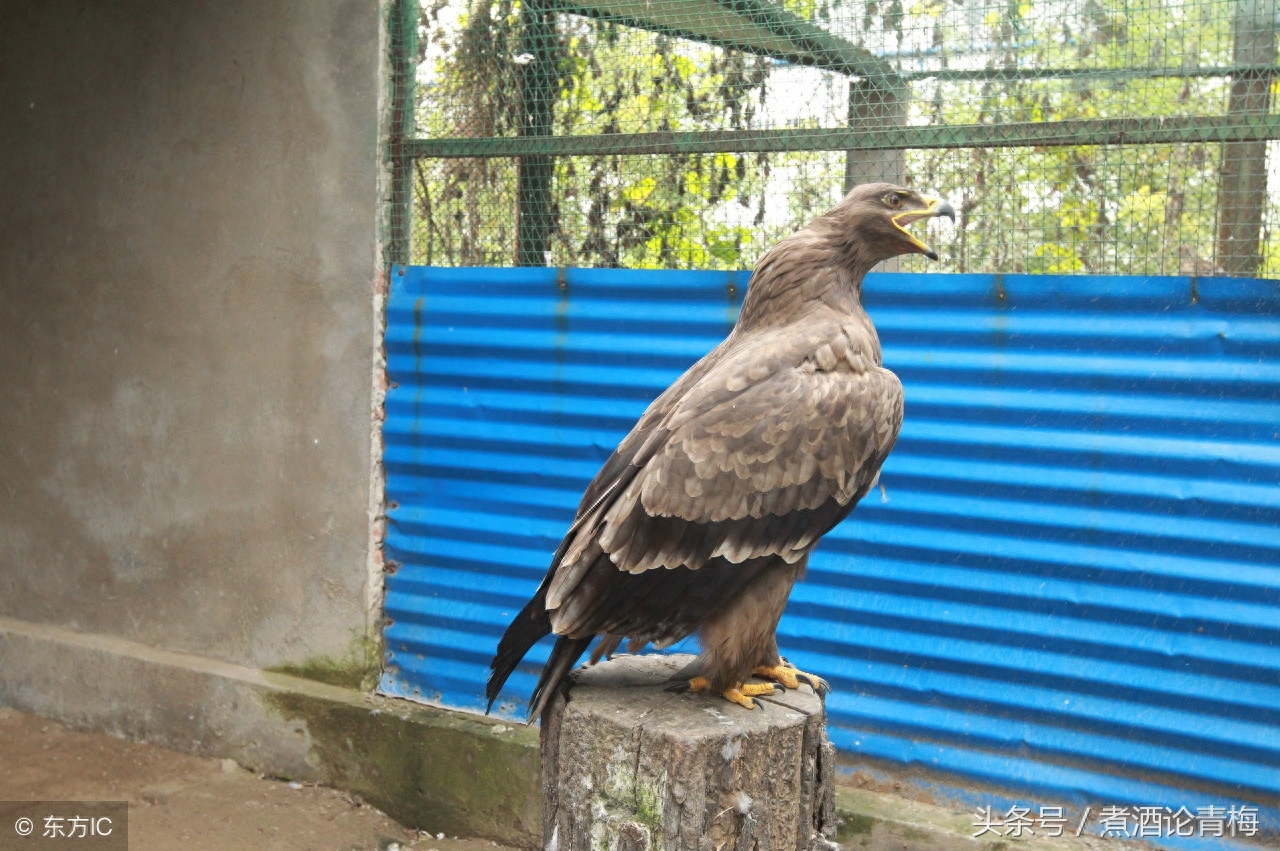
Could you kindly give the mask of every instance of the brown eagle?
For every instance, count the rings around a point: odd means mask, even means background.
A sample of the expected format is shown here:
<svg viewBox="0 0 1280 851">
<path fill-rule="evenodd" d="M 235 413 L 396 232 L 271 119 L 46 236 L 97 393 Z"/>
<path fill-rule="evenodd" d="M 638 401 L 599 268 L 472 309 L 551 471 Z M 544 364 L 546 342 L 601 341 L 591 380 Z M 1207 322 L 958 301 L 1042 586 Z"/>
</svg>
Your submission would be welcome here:
<svg viewBox="0 0 1280 851">
<path fill-rule="evenodd" d="M 711 690 L 750 709 L 756 695 L 774 694 L 774 683 L 796 689 L 800 678 L 823 690 L 826 682 L 788 666 L 779 656 L 775 633 L 792 586 L 803 573 L 810 550 L 871 488 L 900 431 L 904 394 L 897 376 L 884 368 L 878 336 L 860 301 L 864 273 L 887 258 L 916 252 L 937 260 L 936 252 L 905 229 L 914 220 L 956 214 L 946 201 L 882 182 L 857 186 L 836 206 L 765 253 L 754 268 L 736 325 L 726 339 L 655 399 L 590 484 L 537 592 L 509 626 L 499 644 L 486 690 L 490 709 L 505 681 L 533 644 L 550 632 L 559 636 L 530 701 L 530 719 L 536 718 L 594 637 L 603 636 L 593 658 L 613 651 L 625 637 L 633 649 L 651 643 L 661 649 L 698 631 L 701 651 L 686 689 Z M 773 682 L 746 683 L 754 675 Z"/>
</svg>

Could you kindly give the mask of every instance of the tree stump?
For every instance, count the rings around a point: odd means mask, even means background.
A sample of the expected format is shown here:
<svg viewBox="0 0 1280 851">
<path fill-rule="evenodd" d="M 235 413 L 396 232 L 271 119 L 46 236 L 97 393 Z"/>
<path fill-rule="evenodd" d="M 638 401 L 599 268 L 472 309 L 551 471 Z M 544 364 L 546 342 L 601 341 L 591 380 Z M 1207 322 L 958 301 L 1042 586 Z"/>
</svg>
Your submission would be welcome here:
<svg viewBox="0 0 1280 851">
<path fill-rule="evenodd" d="M 683 656 L 624 656 L 576 672 L 548 706 L 542 719 L 543 842 L 553 851 L 755 851 L 812 851 L 835 848 L 834 749 L 826 738 L 824 705 L 808 686 L 761 699 L 765 709 L 746 710 L 713 695 L 671 693 L 664 689 L 694 658 Z"/>
</svg>

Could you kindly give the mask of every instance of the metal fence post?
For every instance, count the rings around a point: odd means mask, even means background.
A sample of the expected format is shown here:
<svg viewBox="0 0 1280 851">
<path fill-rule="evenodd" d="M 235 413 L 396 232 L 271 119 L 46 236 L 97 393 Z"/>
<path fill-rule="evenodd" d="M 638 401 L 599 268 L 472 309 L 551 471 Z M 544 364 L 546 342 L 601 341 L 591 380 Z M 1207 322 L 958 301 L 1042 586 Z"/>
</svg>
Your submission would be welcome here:
<svg viewBox="0 0 1280 851">
<path fill-rule="evenodd" d="M 415 135 L 416 73 L 418 62 L 418 4 L 412 0 L 397 0 L 391 6 L 388 26 L 390 39 L 391 93 L 390 123 L 388 130 L 388 157 L 391 170 L 389 208 L 387 227 L 386 264 L 407 263 L 410 259 L 413 193 L 414 157 L 408 149 Z"/>
<path fill-rule="evenodd" d="M 905 126 L 911 87 L 897 74 L 849 80 L 848 125 L 850 129 L 873 133 L 880 130 Z M 853 186 L 863 183 L 880 181 L 898 184 L 905 184 L 905 151 L 901 149 L 849 150 L 846 154 L 844 189 L 847 193 Z M 881 271 L 898 271 L 902 268 L 900 258 L 893 258 L 880 266 Z"/>
<path fill-rule="evenodd" d="M 1262 225 L 1267 201 L 1267 141 L 1246 141 L 1223 144 L 1219 188 L 1216 259 L 1219 266 L 1229 275 L 1255 276 L 1260 270 Z M 1275 76 L 1277 23 L 1277 0 L 1238 0 L 1234 20 L 1233 65 L 1245 68 L 1232 77 L 1227 113 L 1234 118 L 1268 114 L 1270 107 L 1270 87 Z"/>
<path fill-rule="evenodd" d="M 551 137 L 554 103 L 558 79 L 555 46 L 555 16 L 536 0 L 527 0 L 522 6 L 521 103 L 519 135 L 523 137 Z M 545 154 L 529 154 L 519 158 L 517 200 L 517 247 L 516 266 L 547 266 L 547 254 L 553 229 L 552 203 L 553 157 Z"/>
<path fill-rule="evenodd" d="M 894 75 L 881 78 L 866 77 L 849 80 L 848 125 L 850 129 L 874 133 L 879 130 L 905 126 L 910 93 L 909 85 L 901 77 Z M 846 192 L 854 186 L 861 183 L 881 181 L 901 184 L 905 178 L 905 152 L 900 148 L 847 151 L 844 188 Z"/>
</svg>

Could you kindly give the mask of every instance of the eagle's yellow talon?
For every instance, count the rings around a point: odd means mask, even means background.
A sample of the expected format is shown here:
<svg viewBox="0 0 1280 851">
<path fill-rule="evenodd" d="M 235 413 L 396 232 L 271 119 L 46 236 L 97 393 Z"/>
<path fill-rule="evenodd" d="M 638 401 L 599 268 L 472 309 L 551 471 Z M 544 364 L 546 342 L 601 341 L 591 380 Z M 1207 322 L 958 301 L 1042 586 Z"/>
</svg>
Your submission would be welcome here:
<svg viewBox="0 0 1280 851">
<path fill-rule="evenodd" d="M 725 699 L 749 709 L 753 709 L 758 705 L 764 707 L 755 699 L 755 695 L 769 695 L 774 693 L 773 685 L 769 683 L 761 684 L 745 684 L 725 690 L 722 695 Z"/>
<path fill-rule="evenodd" d="M 776 666 L 759 666 L 754 669 L 753 675 L 774 680 L 785 688 L 793 690 L 798 688 L 801 680 L 806 682 L 819 694 L 830 691 L 830 686 L 823 678 L 799 670 L 788 663 L 784 662 Z"/>
<path fill-rule="evenodd" d="M 752 672 L 754 676 L 771 679 L 777 682 L 787 689 L 794 690 L 799 687 L 799 681 L 795 673 L 785 665 L 780 665 L 772 667 L 762 665 L 756 667 Z"/>
<path fill-rule="evenodd" d="M 736 686 L 725 690 L 721 694 L 725 699 L 749 709 L 753 709 L 760 703 L 753 698 L 757 696 L 767 696 L 775 693 L 774 685 L 770 683 L 749 683 Z M 695 677 L 685 683 L 681 682 L 667 689 L 673 691 L 686 691 L 699 692 L 707 690 L 710 686 L 710 680 L 704 677 Z"/>
<path fill-rule="evenodd" d="M 749 683 L 738 686 L 737 691 L 749 697 L 756 696 L 765 696 L 775 694 L 774 683 Z"/>
</svg>

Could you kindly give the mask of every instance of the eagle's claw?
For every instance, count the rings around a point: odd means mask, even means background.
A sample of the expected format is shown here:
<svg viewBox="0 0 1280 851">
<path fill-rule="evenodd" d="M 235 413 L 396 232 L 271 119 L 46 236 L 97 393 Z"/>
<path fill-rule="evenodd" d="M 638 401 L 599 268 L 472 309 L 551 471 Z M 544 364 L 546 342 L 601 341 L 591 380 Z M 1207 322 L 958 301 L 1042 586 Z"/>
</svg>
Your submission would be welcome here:
<svg viewBox="0 0 1280 851">
<path fill-rule="evenodd" d="M 796 679 L 807 683 L 814 691 L 817 695 L 823 695 L 831 692 L 831 686 L 824 678 L 810 673 L 793 669 L 793 674 Z"/>
<path fill-rule="evenodd" d="M 753 709 L 757 707 L 764 710 L 764 704 L 755 697 L 758 695 L 767 696 L 775 693 L 774 683 L 749 683 L 731 687 L 720 693 L 722 697 L 747 709 Z M 706 690 L 710 687 L 710 681 L 704 677 L 696 677 L 690 680 L 675 682 L 665 687 L 666 691 L 675 693 L 694 692 L 700 692 Z"/>
<path fill-rule="evenodd" d="M 753 675 L 773 680 L 788 689 L 794 690 L 798 688 L 800 681 L 806 682 L 817 694 L 821 695 L 832 691 L 829 683 L 819 676 L 799 670 L 783 659 L 780 664 L 773 666 L 758 665 L 753 671 Z"/>
<path fill-rule="evenodd" d="M 722 692 L 722 696 L 728 700 L 749 709 L 759 708 L 764 710 L 764 704 L 757 699 L 757 695 L 767 696 L 775 693 L 774 685 L 770 683 L 752 683 L 750 684 L 742 684 L 734 688 L 730 688 Z"/>
</svg>

